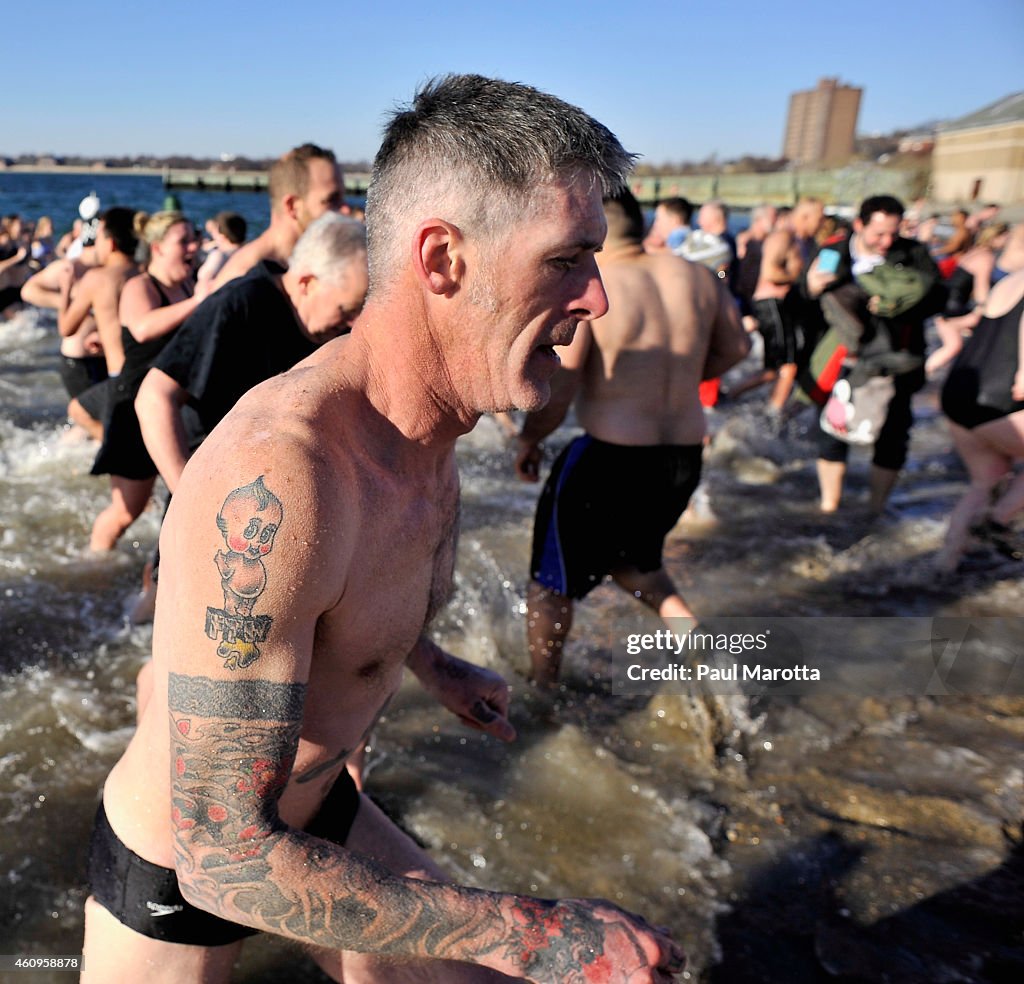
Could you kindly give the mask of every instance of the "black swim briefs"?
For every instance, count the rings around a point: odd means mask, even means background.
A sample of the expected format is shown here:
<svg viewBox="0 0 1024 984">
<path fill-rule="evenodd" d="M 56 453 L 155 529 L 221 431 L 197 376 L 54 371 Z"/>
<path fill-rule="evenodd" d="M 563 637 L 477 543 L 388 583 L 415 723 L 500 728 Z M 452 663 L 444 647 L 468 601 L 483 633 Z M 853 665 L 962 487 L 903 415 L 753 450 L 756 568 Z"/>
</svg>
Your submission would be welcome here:
<svg viewBox="0 0 1024 984">
<path fill-rule="evenodd" d="M 91 895 L 125 926 L 148 937 L 167 942 L 203 946 L 221 946 L 258 934 L 257 930 L 228 921 L 192 906 L 181 894 L 175 871 L 147 861 L 125 846 L 111 828 L 102 801 L 97 812 L 90 848 L 89 877 Z M 317 814 L 305 829 L 307 833 L 339 845 L 344 845 L 358 810 L 360 794 L 347 770 L 343 770 L 324 800 Z"/>
<path fill-rule="evenodd" d="M 610 444 L 585 435 L 574 440 L 557 459 L 540 498 L 535 522 L 530 574 L 539 584 L 577 600 L 583 597 L 613 571 L 630 568 L 645 573 L 661 568 L 663 540 L 678 520 L 699 483 L 702 459 L 702 445 L 627 446 Z"/>
</svg>

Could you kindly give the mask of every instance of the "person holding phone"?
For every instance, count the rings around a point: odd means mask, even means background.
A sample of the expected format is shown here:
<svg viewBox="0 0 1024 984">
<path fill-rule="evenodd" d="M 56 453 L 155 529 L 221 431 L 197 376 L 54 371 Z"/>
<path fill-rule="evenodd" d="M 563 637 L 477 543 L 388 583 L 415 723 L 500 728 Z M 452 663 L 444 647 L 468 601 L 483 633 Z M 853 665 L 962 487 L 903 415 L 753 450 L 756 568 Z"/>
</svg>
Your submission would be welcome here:
<svg viewBox="0 0 1024 984">
<path fill-rule="evenodd" d="M 895 391 L 873 451 L 868 508 L 874 515 L 883 511 L 905 461 L 912 422 L 912 397 L 924 384 L 924 320 L 943 309 L 945 294 L 938 270 L 925 245 L 898 235 L 904 211 L 902 203 L 892 196 L 882 195 L 865 198 L 854 221 L 851 238 L 818 251 L 800 282 L 804 296 L 822 302 L 823 295 L 833 294 L 831 309 L 843 315 L 842 321 L 862 347 L 877 339 L 906 368 L 893 374 Z M 860 289 L 874 271 L 883 264 L 919 271 L 924 285 L 923 296 L 912 307 L 893 316 L 883 316 L 880 298 Z M 837 511 L 842 495 L 849 445 L 821 430 L 817 465 L 822 513 Z M 859 294 L 862 303 L 857 304 L 855 313 L 847 302 L 849 294 Z"/>
</svg>

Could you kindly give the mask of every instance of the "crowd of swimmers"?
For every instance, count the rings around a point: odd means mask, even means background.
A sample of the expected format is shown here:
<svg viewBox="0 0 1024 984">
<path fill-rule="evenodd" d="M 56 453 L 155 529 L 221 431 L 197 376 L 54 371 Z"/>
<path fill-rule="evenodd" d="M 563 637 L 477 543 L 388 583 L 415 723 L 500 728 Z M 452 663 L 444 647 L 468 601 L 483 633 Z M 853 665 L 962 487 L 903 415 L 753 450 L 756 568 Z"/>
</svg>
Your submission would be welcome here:
<svg viewBox="0 0 1024 984">
<path fill-rule="evenodd" d="M 286 268 L 290 252 L 307 226 L 324 212 L 352 212 L 344 202 L 342 178 L 332 153 L 308 143 L 285 154 L 270 173 L 271 223 L 261 235 L 248 243 L 245 218 L 225 211 L 206 220 L 202 236 L 189 218 L 173 207 L 151 215 L 117 206 L 103 211 L 94 193 L 85 199 L 71 229 L 57 240 L 49 216 L 32 222 L 11 214 L 0 219 L 0 298 L 6 310 L 20 301 L 56 310 L 61 338 L 60 372 L 69 397 L 69 418 L 100 443 L 93 473 L 110 475 L 111 502 L 94 521 L 90 549 L 109 551 L 150 501 L 157 473 L 133 404 L 146 374 L 167 342 L 207 296 L 265 260 Z M 745 229 L 732 235 L 727 204 L 712 200 L 697 207 L 679 196 L 658 201 L 646 225 L 643 246 L 646 253 L 670 252 L 708 268 L 730 289 L 747 331 L 761 336 L 762 365 L 723 392 L 718 378 L 702 381 L 699 394 L 704 407 L 724 406 L 771 382 L 763 412 L 776 432 L 797 401 L 822 403 L 829 390 L 820 388 L 811 359 L 833 320 L 816 260 L 821 252 L 864 242 L 871 212 L 850 219 L 826 212 L 820 200 L 803 197 L 791 207 L 766 205 L 751 209 Z M 884 327 L 905 333 L 900 345 L 911 355 L 896 377 L 894 409 L 874 448 L 869 509 L 881 513 L 907 455 L 911 397 L 927 378 L 946 372 L 981 323 L 992 287 L 1024 266 L 1024 225 L 1001 222 L 997 204 L 941 215 L 918 200 L 908 209 L 888 196 L 874 196 L 881 224 L 884 249 L 870 254 L 877 263 L 898 239 L 921 245 L 916 263 L 934 262 L 939 276 L 914 308 L 884 322 Z M 1008 524 L 1018 508 L 1016 493 L 999 508 L 990 501 L 1000 486 L 1012 483 L 1016 451 L 1008 447 L 993 460 L 973 447 L 977 438 L 954 424 L 953 435 L 972 475 L 971 516 L 956 514 L 939 565 L 954 570 L 968 542 L 967 530 L 988 535 L 1002 552 L 1020 556 Z M 818 467 L 821 511 L 834 512 L 839 506 L 848 447 L 829 433 L 821 433 Z M 848 339 L 843 360 L 848 372 L 871 329 L 867 309 L 860 339 Z M 930 325 L 938 342 L 925 353 L 924 325 Z M 846 275 L 855 288 L 858 276 L 855 256 Z M 515 426 L 508 415 L 498 415 L 510 432 Z"/>
<path fill-rule="evenodd" d="M 706 384 L 702 395 L 706 406 L 735 400 L 767 382 L 773 383 L 764 411 L 776 432 L 795 402 L 825 406 L 839 378 L 850 377 L 854 392 L 872 378 L 885 377 L 884 406 L 878 409 L 878 432 L 873 434 L 869 512 L 882 513 L 907 457 L 913 396 L 931 378 L 943 383 L 942 401 L 955 446 L 969 473 L 970 490 L 953 512 L 945 543 L 936 560 L 940 572 L 954 572 L 972 543 L 1020 560 L 1024 543 L 1011 529 L 1011 520 L 1024 506 L 1024 488 L 1015 468 L 1024 457 L 1024 376 L 1024 351 L 1019 344 L 1018 293 L 1011 284 L 992 297 L 999 282 L 1024 269 L 1024 224 L 1002 222 L 997 203 L 940 214 L 919 199 L 908 208 L 890 195 L 868 197 L 852 220 L 826 213 L 820 201 L 804 197 L 791 208 L 766 205 L 752 209 L 748 226 L 734 238 L 728 230 L 726 204 L 712 201 L 697 209 L 679 196 L 658 203 L 645 245 L 648 250 L 667 250 L 710 266 L 727 282 L 742 312 L 745 328 L 762 336 L 763 366 L 720 395 L 717 384 Z M 839 509 L 849 445 L 858 442 L 825 423 L 818 437 L 820 510 L 830 514 Z M 904 271 L 903 296 L 884 306 L 878 268 Z M 1014 300 L 1009 311 L 1000 297 Z"/>
<path fill-rule="evenodd" d="M 202 235 L 171 194 L 162 210 L 152 214 L 117 205 L 103 211 L 95 192 L 83 199 L 72 228 L 55 247 L 49 244 L 53 227 L 45 217 L 34 226 L 13 215 L 5 218 L 0 236 L 5 309 L 22 302 L 55 311 L 61 340 L 59 370 L 69 399 L 68 418 L 99 444 L 91 474 L 110 476 L 111 500 L 93 522 L 89 545 L 94 552 L 109 551 L 150 502 L 158 472 L 147 446 L 134 404 L 143 381 L 160 354 L 207 297 L 266 262 L 277 276 L 283 273 L 302 234 L 319 216 L 352 211 L 343 200 L 342 178 L 332 151 L 307 143 L 285 154 L 270 170 L 271 219 L 267 230 L 247 243 L 247 220 L 228 210 L 206 220 Z M 362 305 L 361 296 L 344 313 L 349 321 Z"/>
</svg>

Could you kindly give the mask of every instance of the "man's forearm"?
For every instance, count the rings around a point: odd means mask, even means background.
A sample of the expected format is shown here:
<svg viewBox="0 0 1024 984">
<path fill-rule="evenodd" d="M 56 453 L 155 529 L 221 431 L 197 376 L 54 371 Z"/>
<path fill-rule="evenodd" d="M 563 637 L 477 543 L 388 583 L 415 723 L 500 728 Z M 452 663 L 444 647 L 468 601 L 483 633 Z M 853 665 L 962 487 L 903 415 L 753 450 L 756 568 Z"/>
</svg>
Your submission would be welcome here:
<svg viewBox="0 0 1024 984">
<path fill-rule="evenodd" d="M 421 635 L 406 659 L 406 666 L 420 679 L 431 673 L 437 662 L 444 655 L 442 650 L 425 635 Z"/>
<path fill-rule="evenodd" d="M 604 958 L 605 940 L 601 925 L 581 903 L 538 899 L 398 876 L 371 859 L 299 831 L 284 830 L 270 840 L 263 863 L 220 866 L 221 856 L 207 857 L 208 878 L 182 883 L 182 891 L 191 904 L 232 921 L 319 947 L 400 957 L 469 962 L 518 978 L 562 984 L 589 981 L 587 966 Z"/>
<path fill-rule="evenodd" d="M 323 947 L 415 957 L 469 961 L 518 977 L 563 949 L 577 967 L 602 952 L 597 922 L 581 907 L 402 877 L 343 847 L 288 827 L 277 816 L 276 804 L 290 777 L 300 729 L 306 685 L 256 681 L 227 682 L 170 674 L 172 819 L 179 886 L 191 904 L 231 921 Z"/>
</svg>

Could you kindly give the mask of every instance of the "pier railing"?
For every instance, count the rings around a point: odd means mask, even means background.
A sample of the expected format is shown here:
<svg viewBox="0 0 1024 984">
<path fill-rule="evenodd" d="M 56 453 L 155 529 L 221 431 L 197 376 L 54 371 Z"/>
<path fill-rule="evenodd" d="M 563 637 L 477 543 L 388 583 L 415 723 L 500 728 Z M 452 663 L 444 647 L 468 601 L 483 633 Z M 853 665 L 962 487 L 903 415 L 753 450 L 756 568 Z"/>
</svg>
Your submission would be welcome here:
<svg viewBox="0 0 1024 984">
<path fill-rule="evenodd" d="M 265 191 L 267 187 L 269 171 L 257 171 L 178 169 L 166 168 L 162 175 L 164 187 L 168 189 L 232 191 Z M 345 173 L 345 185 L 347 193 L 364 194 L 370 178 L 368 174 L 353 173 Z"/>
</svg>

